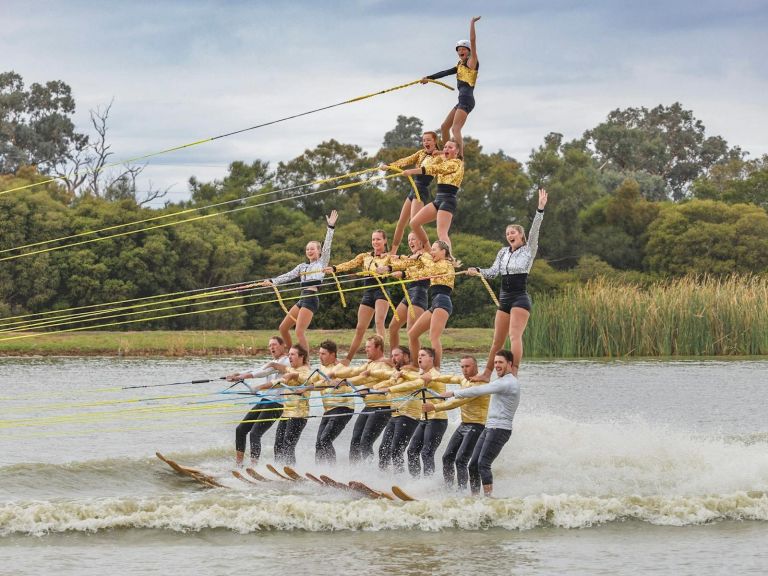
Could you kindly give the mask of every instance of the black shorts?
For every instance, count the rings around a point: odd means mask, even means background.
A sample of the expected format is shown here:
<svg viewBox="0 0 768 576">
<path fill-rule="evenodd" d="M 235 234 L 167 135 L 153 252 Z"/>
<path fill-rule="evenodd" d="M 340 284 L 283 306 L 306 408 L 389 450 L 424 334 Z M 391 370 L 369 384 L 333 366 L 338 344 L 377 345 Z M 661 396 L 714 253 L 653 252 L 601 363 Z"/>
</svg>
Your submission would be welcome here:
<svg viewBox="0 0 768 576">
<path fill-rule="evenodd" d="M 313 314 L 316 313 L 319 308 L 319 298 L 316 292 L 304 290 L 301 295 L 301 297 L 296 304 L 298 308 L 304 308 L 310 310 Z"/>
<path fill-rule="evenodd" d="M 453 307 L 451 298 L 450 294 L 444 293 L 433 294 L 431 306 L 429 309 L 430 312 L 434 312 L 438 308 L 446 311 L 450 315 L 453 311 Z"/>
<path fill-rule="evenodd" d="M 431 200 L 431 195 L 429 190 L 429 186 L 434 177 L 427 175 L 418 175 L 413 178 L 419 193 L 420 199 L 423 204 L 428 204 Z M 416 195 L 412 186 L 406 199 L 412 200 L 416 200 Z"/>
<path fill-rule="evenodd" d="M 360 305 L 375 308 L 375 304 L 377 300 L 385 299 L 386 301 L 386 297 L 383 292 L 380 288 L 376 287 L 377 288 L 369 288 L 364 291 L 362 299 Z"/>
<path fill-rule="evenodd" d="M 407 288 L 409 297 L 413 306 L 416 306 L 426 310 L 428 306 L 428 285 L 421 285 L 414 283 Z M 404 297 L 400 303 L 407 305 L 407 301 Z"/>
<path fill-rule="evenodd" d="M 446 211 L 452 214 L 455 214 L 457 206 L 457 194 L 458 190 L 455 186 L 444 184 L 440 184 L 438 187 L 437 193 L 433 203 L 438 211 Z"/>
<path fill-rule="evenodd" d="M 499 303 L 498 310 L 506 313 L 510 313 L 511 308 L 522 308 L 530 312 L 532 308 L 532 303 L 530 297 L 527 292 L 506 292 L 502 290 L 499 296 Z"/>
<path fill-rule="evenodd" d="M 473 93 L 473 90 L 470 86 L 469 88 L 459 87 L 459 94 L 458 103 L 455 107 L 456 109 L 460 109 L 464 111 L 468 114 L 474 109 L 475 105 L 475 101 Z"/>
</svg>

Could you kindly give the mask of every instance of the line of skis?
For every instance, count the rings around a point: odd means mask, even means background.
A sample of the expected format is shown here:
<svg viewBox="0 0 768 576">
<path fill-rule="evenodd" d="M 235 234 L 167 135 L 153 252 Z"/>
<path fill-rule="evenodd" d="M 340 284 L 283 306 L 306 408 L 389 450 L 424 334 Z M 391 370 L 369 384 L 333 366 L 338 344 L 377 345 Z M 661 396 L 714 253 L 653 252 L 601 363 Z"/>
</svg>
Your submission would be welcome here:
<svg viewBox="0 0 768 576">
<path fill-rule="evenodd" d="M 291 482 L 300 482 L 311 481 L 318 485 L 350 493 L 355 493 L 373 499 L 412 501 L 416 500 L 398 486 L 391 486 L 391 492 L 377 490 L 360 481 L 351 481 L 346 484 L 335 480 L 326 475 L 316 476 L 308 472 L 303 476 L 289 466 L 284 466 L 282 472 L 270 464 L 266 464 L 267 470 L 279 480 Z M 226 487 L 215 478 L 199 470 L 181 465 L 167 458 L 157 451 L 156 456 L 171 467 L 174 471 L 182 475 L 193 479 L 204 486 L 211 488 L 217 487 L 221 488 Z M 239 480 L 248 484 L 254 485 L 274 481 L 262 475 L 252 468 L 245 468 L 247 476 L 236 470 L 232 470 L 232 475 Z"/>
</svg>

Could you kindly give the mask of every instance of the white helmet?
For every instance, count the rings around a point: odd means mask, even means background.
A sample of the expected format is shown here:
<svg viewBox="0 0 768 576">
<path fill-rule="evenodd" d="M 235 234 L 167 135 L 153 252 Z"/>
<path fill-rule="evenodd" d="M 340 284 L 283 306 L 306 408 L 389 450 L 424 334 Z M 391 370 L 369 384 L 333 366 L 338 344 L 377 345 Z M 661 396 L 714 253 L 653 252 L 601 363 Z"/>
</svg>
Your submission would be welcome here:
<svg viewBox="0 0 768 576">
<path fill-rule="evenodd" d="M 456 44 L 456 49 L 457 51 L 459 47 L 463 47 L 469 50 L 471 50 L 471 46 L 469 40 L 464 39 L 459 41 Z"/>
</svg>

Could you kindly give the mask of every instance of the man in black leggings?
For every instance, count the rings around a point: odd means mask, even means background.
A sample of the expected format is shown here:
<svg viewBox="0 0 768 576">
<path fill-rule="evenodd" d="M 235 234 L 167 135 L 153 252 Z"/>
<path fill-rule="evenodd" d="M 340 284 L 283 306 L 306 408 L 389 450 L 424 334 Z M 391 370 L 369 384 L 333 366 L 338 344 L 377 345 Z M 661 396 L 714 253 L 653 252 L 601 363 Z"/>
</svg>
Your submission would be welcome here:
<svg viewBox="0 0 768 576">
<path fill-rule="evenodd" d="M 319 353 L 323 374 L 315 374 L 311 382 L 315 385 L 324 385 L 321 391 L 324 413 L 319 426 L 316 441 L 316 463 L 336 463 L 336 453 L 333 442 L 342 432 L 353 416 L 355 399 L 352 394 L 353 390 L 347 386 L 330 387 L 326 379 L 328 374 L 339 365 L 337 358 L 337 344 L 329 339 L 320 344 Z"/>
<path fill-rule="evenodd" d="M 435 469 L 435 454 L 441 442 L 448 425 L 447 414 L 442 413 L 437 416 L 429 418 L 423 416 L 412 436 L 407 449 L 408 470 L 412 476 L 418 477 L 422 471 L 422 463 L 424 476 L 429 476 L 433 474 Z M 440 392 L 445 390 L 445 383 L 439 379 L 440 373 L 434 366 L 435 352 L 432 348 L 424 347 L 419 352 L 418 360 L 421 373 L 420 377 L 424 383 L 424 387 L 435 388 Z"/>
<path fill-rule="evenodd" d="M 454 479 L 454 470 L 459 489 L 466 489 L 469 477 L 468 466 L 477 441 L 485 428 L 490 398 L 485 395 L 472 399 L 453 399 L 437 403 L 427 402 L 421 406 L 423 413 L 442 412 L 461 407 L 461 423 L 451 437 L 442 457 L 444 482 L 449 486 L 453 485 Z M 481 385 L 482 383 L 470 380 L 479 373 L 476 359 L 472 356 L 467 355 L 462 357 L 460 361 L 462 376 L 448 375 L 442 375 L 438 378 L 448 383 L 459 384 L 462 389 Z"/>
<path fill-rule="evenodd" d="M 486 427 L 478 439 L 469 463 L 470 487 L 473 494 L 479 494 L 481 481 L 485 496 L 491 496 L 493 489 L 493 479 L 491 465 L 511 436 L 513 419 L 519 404 L 520 394 L 520 384 L 512 373 L 515 368 L 512 353 L 506 350 L 499 350 L 494 357 L 494 369 L 498 378 L 491 383 L 441 394 L 445 398 L 474 398 L 484 395 L 491 395 Z"/>
<path fill-rule="evenodd" d="M 358 416 L 354 424 L 349 453 L 350 462 L 354 464 L 360 461 L 373 458 L 373 445 L 386 426 L 391 416 L 391 408 L 388 397 L 381 395 L 366 395 L 364 398 L 365 406 Z M 344 379 L 354 388 L 361 387 L 367 388 L 374 385 L 378 380 L 370 374 L 392 369 L 384 355 L 384 341 L 380 336 L 374 335 L 367 339 L 365 347 L 368 362 L 360 366 L 354 367 L 339 366 L 332 371 L 331 377 L 335 379 Z M 339 380 L 334 382 L 341 384 Z"/>
<path fill-rule="evenodd" d="M 238 466 L 242 465 L 245 450 L 246 440 L 250 432 L 250 453 L 253 463 L 257 462 L 261 453 L 261 437 L 277 420 L 281 416 L 283 409 L 282 404 L 266 399 L 262 399 L 247 413 L 243 420 L 236 428 L 236 462 Z M 261 379 L 260 383 L 253 385 L 246 384 L 252 393 L 256 394 L 259 390 L 267 388 L 288 369 L 289 363 L 284 341 L 280 336 L 272 336 L 269 340 L 268 346 L 272 359 L 256 369 L 247 372 L 230 374 L 226 379 L 232 383 L 249 379 Z"/>
</svg>

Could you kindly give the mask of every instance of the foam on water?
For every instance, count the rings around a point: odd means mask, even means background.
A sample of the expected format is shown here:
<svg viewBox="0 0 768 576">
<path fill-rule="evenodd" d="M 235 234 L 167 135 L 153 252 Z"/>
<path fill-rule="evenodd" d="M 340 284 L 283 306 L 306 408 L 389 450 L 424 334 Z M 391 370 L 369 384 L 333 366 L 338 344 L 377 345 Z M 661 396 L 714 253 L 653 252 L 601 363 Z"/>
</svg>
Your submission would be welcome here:
<svg viewBox="0 0 768 576">
<path fill-rule="evenodd" d="M 199 495 L 179 495 L 145 499 L 127 498 L 105 498 L 88 501 L 20 502 L 0 505 L 0 535 L 22 534 L 33 535 L 66 532 L 95 532 L 118 529 L 159 529 L 177 532 L 223 529 L 244 533 L 273 530 L 342 531 L 416 530 L 431 531 L 448 529 L 479 530 L 497 527 L 512 530 L 526 530 L 544 526 L 583 528 L 616 521 L 637 520 L 659 525 L 686 526 L 721 520 L 768 520 L 768 496 L 763 493 L 740 493 L 694 497 L 647 497 L 635 496 L 598 498 L 564 494 L 556 495 L 541 494 L 520 498 L 485 499 L 451 498 L 405 503 L 366 500 L 330 501 L 293 495 L 267 497 L 226 493 Z"/>
<path fill-rule="evenodd" d="M 231 488 L 208 491 L 175 475 L 156 458 L 76 461 L 65 465 L 21 464 L 0 468 L 0 482 L 4 496 L 0 509 L 0 535 L 99 531 L 117 529 L 162 529 L 177 532 L 223 529 L 246 533 L 267 530 L 424 530 L 501 528 L 521 531 L 543 526 L 582 528 L 620 521 L 637 520 L 659 525 L 685 526 L 723 520 L 768 521 L 768 444 L 755 434 L 743 439 L 696 435 L 639 420 L 581 422 L 541 412 L 521 415 L 510 442 L 494 465 L 496 499 L 471 498 L 446 488 L 439 477 L 418 480 L 379 472 L 375 466 L 325 468 L 311 465 L 312 453 L 301 451 L 297 469 L 329 474 L 339 480 L 360 479 L 381 490 L 398 483 L 420 500 L 412 503 L 361 500 L 344 493 L 306 483 L 277 482 L 250 487 L 230 477 L 231 455 L 226 447 L 172 455 L 178 460 L 215 474 Z"/>
</svg>

